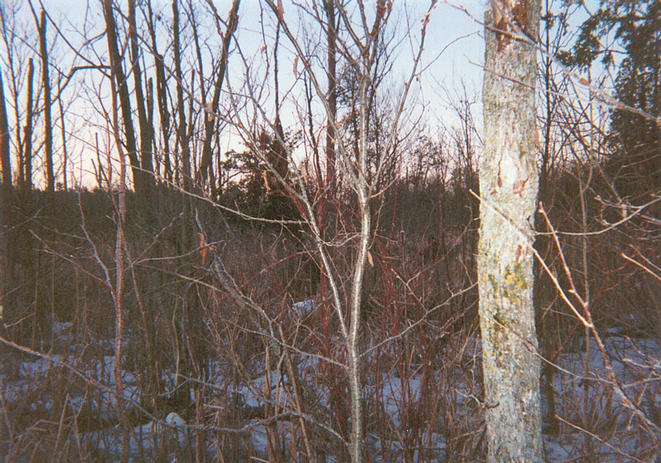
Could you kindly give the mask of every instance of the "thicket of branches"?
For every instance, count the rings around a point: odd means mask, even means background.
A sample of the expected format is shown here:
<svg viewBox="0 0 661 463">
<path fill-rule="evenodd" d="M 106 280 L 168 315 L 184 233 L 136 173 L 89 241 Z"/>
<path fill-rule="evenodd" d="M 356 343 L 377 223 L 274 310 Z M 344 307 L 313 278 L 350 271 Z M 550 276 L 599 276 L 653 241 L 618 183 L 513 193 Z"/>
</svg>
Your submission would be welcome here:
<svg viewBox="0 0 661 463">
<path fill-rule="evenodd" d="M 0 216 L 0 356 L 0 452 L 10 461 L 80 461 L 178 458 L 182 461 L 417 461 L 479 461 L 485 458 L 483 389 L 477 310 L 478 159 L 482 153 L 478 98 L 463 88 L 450 101 L 453 122 L 434 124 L 419 104 L 438 44 L 424 42 L 441 5 L 411 13 L 383 1 L 370 4 L 324 0 L 292 4 L 267 0 L 258 5 L 180 0 L 168 2 L 106 0 L 87 6 L 89 18 L 75 31 L 43 2 L 6 1 L 0 7 L 0 147 L 2 174 Z M 632 461 L 650 461 L 659 450 L 661 309 L 659 255 L 661 131 L 659 2 L 616 2 L 603 3 L 576 32 L 574 15 L 586 12 L 579 3 L 546 4 L 538 41 L 538 154 L 540 177 L 535 302 L 543 370 L 544 430 L 546 436 L 580 436 L 568 442 L 567 457 L 587 462 L 606 451 Z M 615 372 L 609 338 L 625 339 L 641 356 Z M 568 372 L 560 362 L 567 354 L 584 355 L 584 372 Z M 22 365 L 37 357 L 45 366 L 27 382 Z M 258 32 L 242 29 L 243 11 L 260 16 Z M 172 411 L 184 419 L 185 427 L 169 421 Z M 604 368 L 589 363 L 600 349 Z M 152 423 L 148 439 L 137 432 Z M 87 158 L 93 170 L 81 176 Z M 403 71 L 396 58 L 407 55 Z"/>
</svg>

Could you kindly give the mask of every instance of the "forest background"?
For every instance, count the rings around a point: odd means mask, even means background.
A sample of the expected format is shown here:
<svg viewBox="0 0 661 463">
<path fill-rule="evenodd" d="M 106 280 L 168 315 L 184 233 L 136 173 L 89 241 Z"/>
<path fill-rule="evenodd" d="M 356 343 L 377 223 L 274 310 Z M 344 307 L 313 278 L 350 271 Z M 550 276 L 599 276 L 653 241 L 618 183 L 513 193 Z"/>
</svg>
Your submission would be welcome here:
<svg viewBox="0 0 661 463">
<path fill-rule="evenodd" d="M 365 461 L 473 461 L 486 458 L 484 411 L 491 406 L 484 398 L 478 323 L 477 256 L 480 200 L 478 164 L 484 151 L 480 81 L 483 70 L 483 3 L 300 2 L 128 1 L 82 2 L 70 16 L 58 2 L 6 1 L 1 4 L 0 156 L 2 171 L 0 222 L 2 381 L 0 452 L 11 461 L 180 458 L 185 460 L 356 461 L 358 443 Z M 544 1 L 537 46 L 537 157 L 539 179 L 534 296 L 547 457 L 584 460 L 611 455 L 617 461 L 650 461 L 659 449 L 661 308 L 659 238 L 661 103 L 661 7 L 656 1 L 557 2 Z M 28 359 L 40 359 L 42 366 L 25 369 Z"/>
</svg>

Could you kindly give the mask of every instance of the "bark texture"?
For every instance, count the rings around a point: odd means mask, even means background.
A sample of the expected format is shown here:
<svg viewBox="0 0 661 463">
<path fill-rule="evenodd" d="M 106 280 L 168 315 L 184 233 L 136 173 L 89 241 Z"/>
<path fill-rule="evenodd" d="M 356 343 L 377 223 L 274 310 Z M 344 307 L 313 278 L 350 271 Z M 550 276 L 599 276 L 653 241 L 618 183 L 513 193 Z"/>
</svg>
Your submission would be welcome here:
<svg viewBox="0 0 661 463">
<path fill-rule="evenodd" d="M 3 305 L 9 307 L 10 303 L 9 299 L 10 289 L 14 288 L 13 275 L 13 261 L 10 251 L 8 232 L 10 231 L 11 220 L 9 218 L 9 206 L 11 199 L 11 188 L 12 184 L 10 147 L 9 138 L 9 125 L 5 101 L 4 90 L 4 86 L 2 78 L 2 72 L 0 72 L 0 334 L 4 327 L 4 316 Z"/>
<path fill-rule="evenodd" d="M 47 190 L 52 192 L 55 188 L 55 184 L 53 160 L 52 124 L 51 105 L 51 91 L 49 75 L 48 53 L 47 42 L 47 25 L 45 11 L 41 10 L 39 26 L 39 36 L 40 52 L 42 63 L 42 80 L 44 104 L 44 143 L 46 171 Z"/>
<path fill-rule="evenodd" d="M 328 90 L 327 96 L 328 104 L 328 115 L 329 119 L 326 134 L 326 170 L 327 186 L 331 192 L 335 192 L 336 175 L 335 132 L 337 113 L 337 87 L 336 82 L 337 76 L 336 67 L 337 61 L 336 52 L 337 46 L 336 27 L 336 9 L 335 2 L 331 0 L 326 0 L 324 3 L 325 14 L 328 22 L 327 27 L 327 68 Z"/>
<path fill-rule="evenodd" d="M 236 30 L 238 25 L 238 12 L 240 1 L 234 0 L 229 11 L 226 30 L 222 40 L 222 47 L 220 60 L 215 82 L 212 100 L 207 110 L 211 110 L 205 118 L 204 127 L 204 139 L 200 167 L 202 183 L 206 182 L 208 178 L 211 182 L 211 192 L 215 189 L 213 178 L 212 163 L 212 142 L 215 131 L 215 114 L 217 113 L 224 80 L 226 72 L 230 46 L 232 37 Z M 223 180 L 219 178 L 219 182 Z"/>
<path fill-rule="evenodd" d="M 482 341 L 489 462 L 542 462 L 542 448 L 539 382 L 540 362 L 537 351 L 533 298 L 533 226 L 538 192 L 538 172 L 536 162 L 535 90 L 536 70 L 536 48 L 527 40 L 518 40 L 515 35 L 536 37 L 539 27 L 540 7 L 539 0 L 518 0 L 516 4 L 517 24 L 510 24 L 506 30 L 511 33 L 505 41 L 502 32 L 492 31 L 493 14 L 487 12 L 485 76 L 483 86 L 485 137 L 485 151 L 479 165 L 481 203 L 480 212 L 480 236 L 478 256 L 479 304 Z M 502 2 L 500 8 L 506 8 L 513 2 Z M 505 10 L 506 17 L 515 18 Z"/>
<path fill-rule="evenodd" d="M 22 162 L 19 169 L 22 180 L 21 184 L 26 191 L 31 191 L 32 187 L 32 143 L 33 129 L 34 87 L 33 76 L 34 78 L 34 66 L 32 58 L 28 59 L 27 84 L 26 107 L 26 124 L 24 128 L 24 153 L 21 160 Z"/>
<path fill-rule="evenodd" d="M 114 17 L 112 0 L 103 0 L 103 5 L 104 17 L 106 25 L 106 34 L 111 71 L 112 77 L 116 83 L 121 110 L 124 129 L 126 152 L 130 161 L 133 174 L 134 187 L 136 192 L 143 194 L 146 190 L 146 184 L 149 180 L 149 176 L 142 171 L 139 159 L 137 153 L 137 147 L 129 94 L 128 83 L 122 65 L 122 58 L 119 52 L 116 23 Z"/>
<path fill-rule="evenodd" d="M 4 89 L 2 78 L 2 73 L 0 73 L 0 174 L 1 184 L 4 186 L 11 186 L 12 182 L 11 162 L 9 136 L 9 125 L 5 102 Z"/>
<path fill-rule="evenodd" d="M 148 118 L 148 112 L 145 105 L 146 99 L 143 90 L 142 73 L 140 65 L 140 55 L 139 51 L 136 18 L 136 4 L 135 0 L 129 0 L 128 5 L 129 39 L 130 37 L 130 55 L 132 71 L 134 78 L 134 87 L 140 134 L 140 154 L 139 159 L 144 190 L 148 195 L 154 186 L 152 153 L 153 127 Z"/>
</svg>

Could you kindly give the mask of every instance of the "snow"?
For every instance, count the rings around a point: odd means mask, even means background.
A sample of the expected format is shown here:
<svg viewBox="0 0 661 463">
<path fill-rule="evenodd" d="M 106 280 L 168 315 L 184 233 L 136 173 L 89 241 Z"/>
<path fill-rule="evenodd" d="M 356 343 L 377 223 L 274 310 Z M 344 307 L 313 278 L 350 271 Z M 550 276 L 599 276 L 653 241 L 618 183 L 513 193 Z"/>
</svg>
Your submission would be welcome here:
<svg viewBox="0 0 661 463">
<path fill-rule="evenodd" d="M 292 310 L 299 318 L 303 318 L 308 315 L 313 311 L 314 307 L 314 300 L 310 299 L 298 302 L 297 302 L 292 305 Z"/>
<path fill-rule="evenodd" d="M 604 357 L 593 340 L 589 346 L 586 359 L 585 342 L 582 347 L 583 352 L 562 354 L 557 362 L 561 369 L 555 373 L 553 385 L 556 395 L 556 414 L 580 428 L 584 427 L 600 438 L 594 438 L 576 428 L 557 437 L 545 435 L 545 439 L 550 461 L 563 461 L 578 458 L 587 445 L 592 446 L 595 458 L 604 462 L 627 461 L 627 454 L 634 455 L 641 446 L 640 435 L 629 431 L 635 418 L 632 410 L 624 405 L 621 396 L 614 391 Z M 625 394 L 649 416 L 654 416 L 654 410 L 661 410 L 661 348 L 655 339 L 633 339 L 622 336 L 610 336 L 603 341 L 614 373 Z"/>
<path fill-rule="evenodd" d="M 559 355 L 553 381 L 556 415 L 575 426 L 562 423 L 560 435 L 544 435 L 548 461 L 567 461 L 581 458 L 588 447 L 593 458 L 603 463 L 629 461 L 627 453 L 636 454 L 643 445 L 651 446 L 639 432 L 633 432 L 634 414 L 614 391 L 608 366 L 594 340 L 586 346 L 584 340 L 579 351 Z M 117 399 L 114 393 L 114 355 L 90 356 L 83 361 L 74 351 L 71 323 L 54 323 L 53 328 L 54 345 L 69 346 L 68 351 L 50 355 L 46 358 L 28 357 L 14 353 L 3 354 L 0 372 L 0 393 L 5 404 L 25 403 L 32 412 L 51 410 L 56 392 L 53 388 L 66 386 L 57 377 L 63 370 L 61 363 L 65 362 L 104 386 L 100 389 L 92 387 L 93 393 L 81 385 L 69 388 L 67 399 L 69 404 L 78 414 L 86 406 L 91 414 L 99 414 L 112 423 L 116 415 Z M 648 416 L 653 416 L 661 410 L 661 345 L 654 339 L 632 339 L 614 331 L 609 331 L 604 343 L 613 372 L 626 395 Z M 133 428 L 131 434 L 131 461 L 140 461 L 140 455 L 166 451 L 166 461 L 185 461 L 189 458 L 180 452 L 193 446 L 192 429 L 183 417 L 173 411 L 162 420 L 150 420 Z M 213 363 L 210 369 L 209 383 L 232 398 L 231 403 L 240 407 L 257 410 L 264 406 L 267 396 L 270 404 L 288 409 L 292 402 L 286 376 L 276 369 L 267 375 L 263 372 L 255 375 L 252 380 L 239 384 L 230 384 L 223 374 L 219 363 Z M 382 374 L 380 382 L 365 385 L 365 397 L 373 397 L 377 386 L 384 410 L 393 427 L 402 427 L 403 397 L 410 403 L 418 403 L 421 398 L 421 377 L 415 375 L 403 381 L 394 370 Z M 116 425 L 80 434 L 82 442 L 103 460 L 119 459 L 123 434 Z M 473 393 L 456 365 L 457 373 L 447 369 L 443 378 L 436 372 L 436 382 L 444 381 L 453 388 L 458 413 L 465 417 L 475 412 L 468 407 Z M 136 373 L 122 370 L 123 391 L 126 409 L 130 411 L 142 398 Z M 244 424 L 252 427 L 249 435 L 252 451 L 261 457 L 267 455 L 268 442 L 265 427 L 253 419 Z M 447 458 L 445 437 L 441 431 L 445 424 L 439 421 L 434 432 L 426 434 L 423 442 L 426 450 L 432 449 L 440 462 Z M 318 359 L 294 354 L 293 359 L 302 378 L 310 379 L 318 366 Z M 301 318 L 311 313 L 314 307 L 312 300 L 295 303 L 291 311 Z M 466 356 L 480 355 L 479 340 L 474 338 L 464 342 Z M 314 390 L 317 403 L 324 407 L 329 405 L 328 391 L 318 386 Z M 378 451 L 381 445 L 380 435 L 368 434 L 367 440 L 370 447 Z M 396 454 L 401 451 L 401 443 L 391 442 L 389 448 Z M 164 378 L 174 383 L 174 373 L 165 371 Z M 112 346 L 110 340 L 98 340 L 98 346 Z M 480 362 L 469 362 L 474 371 Z M 276 425 L 280 429 L 290 424 L 283 422 Z M 214 452 L 212 443 L 207 442 L 210 453 Z M 548 410 L 548 402 L 544 396 L 544 409 Z M 371 361 L 371 353 L 364 360 Z"/>
</svg>

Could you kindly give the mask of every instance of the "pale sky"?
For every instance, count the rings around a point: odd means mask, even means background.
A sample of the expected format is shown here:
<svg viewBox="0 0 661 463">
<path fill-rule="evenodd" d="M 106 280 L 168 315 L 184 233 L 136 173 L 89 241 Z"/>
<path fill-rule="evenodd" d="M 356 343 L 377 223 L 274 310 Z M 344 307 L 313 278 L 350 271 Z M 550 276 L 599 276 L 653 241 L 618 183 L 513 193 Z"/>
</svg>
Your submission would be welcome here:
<svg viewBox="0 0 661 463">
<path fill-rule="evenodd" d="M 481 83 L 482 39 L 478 32 L 483 28 L 470 17 L 483 18 L 484 0 L 465 0 L 450 4 L 439 2 L 433 10 L 427 33 L 423 65 L 430 67 L 423 75 L 417 94 L 411 95 L 411 104 L 424 104 L 430 121 L 451 120 L 453 116 L 447 105 L 448 96 L 458 97 L 460 84 L 465 86 L 469 96 L 478 95 Z M 101 146 L 109 141 L 103 131 L 104 122 L 99 120 L 98 104 L 91 101 L 97 92 L 108 96 L 107 88 L 98 88 L 99 76 L 96 71 L 78 71 L 76 80 L 81 86 L 72 81 L 67 90 L 86 94 L 67 112 L 74 121 L 68 122 L 70 134 L 68 148 L 71 162 L 78 165 L 74 176 L 88 184 L 92 158 L 96 158 L 94 146 L 95 134 L 99 134 Z M 102 34 L 104 27 L 99 0 L 41 0 L 44 7 L 71 43 L 77 46 L 86 38 Z M 393 70 L 391 78 L 393 85 L 400 85 L 409 73 L 413 46 L 406 39 L 409 27 L 418 36 L 422 18 L 430 3 L 425 0 L 410 0 L 406 2 L 396 2 L 391 21 L 396 28 L 394 39 L 402 42 L 393 59 Z M 254 60 L 259 61 L 259 49 L 263 43 L 260 19 L 260 3 L 256 0 L 242 0 L 240 9 L 239 26 L 236 38 L 244 53 L 254 55 Z M 292 79 L 293 54 L 287 57 L 288 42 L 281 38 L 281 86 L 286 87 L 288 79 Z M 58 52 L 55 64 L 66 74 L 73 64 L 73 57 L 62 40 L 58 39 Z M 167 0 L 153 0 L 155 13 L 162 12 L 164 18 L 171 19 L 171 2 Z M 231 62 L 227 75 L 235 84 L 244 78 L 242 65 L 232 66 Z M 100 37 L 96 43 L 97 57 L 87 56 L 98 61 L 105 58 L 106 38 Z M 31 31 L 33 20 L 26 0 L 22 10 L 27 32 Z M 225 16 L 231 4 L 231 0 L 213 0 L 218 12 Z M 263 28 L 267 37 L 274 32 L 273 18 L 267 14 Z M 300 33 L 309 33 L 293 14 L 292 28 Z M 239 149 L 231 137 L 223 139 L 224 149 Z M 283 4 L 286 12 L 297 13 L 297 7 L 285 0 Z M 159 44 L 162 52 L 170 37 L 161 37 Z M 195 0 L 203 11 L 207 9 L 205 0 Z M 34 9 L 40 10 L 39 0 L 33 0 Z M 49 24 L 49 36 L 54 37 L 54 29 Z M 58 135 L 54 146 L 57 154 L 59 148 Z M 55 80 L 55 72 L 51 70 L 51 79 Z M 238 61 L 238 57 L 233 55 L 232 60 Z M 79 60 L 75 64 L 85 64 Z"/>
<path fill-rule="evenodd" d="M 451 125 L 456 122 L 456 116 L 450 106 L 463 96 L 464 89 L 469 100 L 474 102 L 471 107 L 476 125 L 481 126 L 481 107 L 479 100 L 482 79 L 483 43 L 481 20 L 484 14 L 485 0 L 458 0 L 454 2 L 439 1 L 433 11 L 429 22 L 422 65 L 428 67 L 410 100 L 412 104 L 425 108 L 426 121 L 432 129 L 440 124 Z M 99 88 L 99 71 L 83 71 L 76 74 L 77 81 L 70 84 L 66 91 L 77 91 L 81 97 L 78 103 L 67 109 L 72 120 L 67 128 L 70 134 L 69 156 L 77 166 L 76 176 L 80 182 L 82 175 L 87 185 L 94 151 L 94 134 L 99 133 L 101 145 L 105 144 L 107 136 L 103 133 L 104 121 L 100 120 L 99 105 L 92 100 L 100 94 L 107 99 L 109 95 L 106 86 Z M 106 61 L 106 45 L 100 0 L 42 0 L 43 5 L 70 41 L 77 46 L 84 38 L 97 37 L 95 49 L 98 56 L 87 55 L 96 62 Z M 409 29 L 413 31 L 414 41 L 418 40 L 421 22 L 429 4 L 428 0 L 396 1 L 391 21 L 395 28 L 394 40 L 400 44 L 393 56 L 393 69 L 389 80 L 393 86 L 401 85 L 410 72 L 411 59 L 416 43 L 410 43 L 407 37 Z M 257 68 L 261 67 L 262 27 L 267 40 L 272 40 L 274 28 L 273 18 L 267 14 L 266 24 L 260 25 L 260 6 L 258 0 L 242 0 L 239 15 L 239 27 L 236 38 L 244 54 L 249 57 Z M 281 93 L 293 82 L 293 55 L 284 35 L 281 39 L 280 65 Z M 55 63 L 65 74 L 72 67 L 73 57 L 62 40 L 58 39 L 58 52 Z M 244 77 L 244 68 L 236 52 L 231 58 L 228 75 L 232 86 L 237 87 Z M 155 12 L 162 11 L 164 20 L 169 21 L 172 15 L 170 0 L 153 0 Z M 0 0 L 4 2 L 24 2 L 23 12 L 26 29 L 34 34 L 34 24 L 26 0 Z M 319 33 L 310 30 L 292 14 L 291 28 L 298 34 Z M 219 13 L 225 17 L 232 0 L 213 0 Z M 222 139 L 224 150 L 239 149 L 229 136 Z M 283 0 L 285 12 L 297 13 L 297 7 L 290 2 Z M 161 54 L 171 37 L 160 37 L 159 44 Z M 207 11 L 206 0 L 194 0 L 201 11 Z M 215 27 L 210 23 L 209 36 L 216 40 Z M 283 120 L 287 124 L 287 108 L 283 106 Z M 211 43 L 208 53 L 218 53 Z M 35 8 L 39 10 L 39 0 L 32 0 Z M 54 30 L 49 24 L 49 36 L 53 38 Z M 296 122 L 292 107 L 291 124 Z M 56 151 L 60 147 L 56 135 Z M 147 66 L 153 62 L 146 57 Z M 124 10 L 126 2 L 120 1 Z M 85 64 L 79 59 L 75 64 Z M 51 70 L 51 80 L 56 74 Z"/>
</svg>

